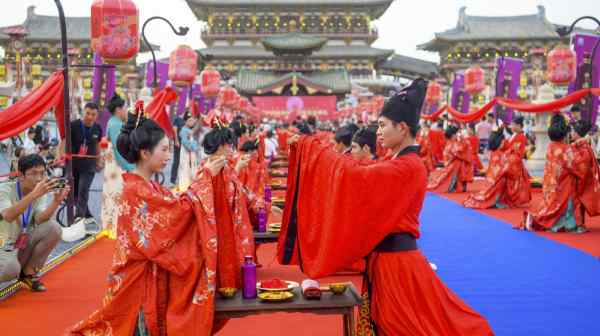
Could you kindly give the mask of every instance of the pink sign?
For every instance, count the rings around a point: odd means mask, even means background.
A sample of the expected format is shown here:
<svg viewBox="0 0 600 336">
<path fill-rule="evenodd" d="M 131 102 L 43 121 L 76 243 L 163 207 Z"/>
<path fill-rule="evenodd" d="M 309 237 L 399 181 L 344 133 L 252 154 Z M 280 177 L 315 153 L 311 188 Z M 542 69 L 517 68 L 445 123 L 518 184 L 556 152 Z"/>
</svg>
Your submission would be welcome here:
<svg viewBox="0 0 600 336">
<path fill-rule="evenodd" d="M 298 116 L 306 117 L 313 116 L 320 120 L 330 120 L 337 117 L 336 108 L 337 98 L 334 96 L 256 96 L 251 99 L 261 113 L 261 117 L 282 120 L 286 120 L 290 121 L 294 119 Z"/>
</svg>

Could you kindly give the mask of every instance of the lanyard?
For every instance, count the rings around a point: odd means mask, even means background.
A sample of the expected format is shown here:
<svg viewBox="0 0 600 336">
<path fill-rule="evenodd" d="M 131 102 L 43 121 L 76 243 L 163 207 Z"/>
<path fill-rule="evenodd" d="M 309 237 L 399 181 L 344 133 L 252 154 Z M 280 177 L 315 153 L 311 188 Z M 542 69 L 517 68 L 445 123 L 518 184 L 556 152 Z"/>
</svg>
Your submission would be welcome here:
<svg viewBox="0 0 600 336">
<path fill-rule="evenodd" d="M 88 130 L 84 125 L 83 121 L 81 119 L 80 121 L 80 126 L 83 138 L 83 145 L 87 145 L 88 137 Z M 91 133 L 91 128 L 93 127 L 90 127 L 89 130 Z"/>
<path fill-rule="evenodd" d="M 32 205 L 31 202 L 28 206 L 27 210 L 22 214 L 21 215 L 22 223 L 21 221 L 22 227 L 23 229 L 27 228 L 30 218 L 32 210 Z M 19 201 L 23 198 L 19 180 L 16 184 L 17 190 L 18 201 Z"/>
</svg>

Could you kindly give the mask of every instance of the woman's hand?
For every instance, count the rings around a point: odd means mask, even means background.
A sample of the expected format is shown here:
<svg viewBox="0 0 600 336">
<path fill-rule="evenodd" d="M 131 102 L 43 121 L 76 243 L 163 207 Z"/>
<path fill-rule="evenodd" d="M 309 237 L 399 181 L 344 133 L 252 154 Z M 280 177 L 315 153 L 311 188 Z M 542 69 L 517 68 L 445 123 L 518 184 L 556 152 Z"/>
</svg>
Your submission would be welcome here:
<svg viewBox="0 0 600 336">
<path fill-rule="evenodd" d="M 239 174 L 242 169 L 246 167 L 247 167 L 248 164 L 250 159 L 250 155 L 246 154 L 240 157 L 237 162 L 235 168 L 236 173 Z"/>
<path fill-rule="evenodd" d="M 271 213 L 277 215 L 281 215 L 283 214 L 283 210 L 276 206 L 272 206 L 271 209 Z"/>
<path fill-rule="evenodd" d="M 218 175 L 223 168 L 227 162 L 227 161 L 226 157 L 222 156 L 214 158 L 209 158 L 205 164 L 204 167 L 209 170 L 212 176 L 214 176 Z"/>
<path fill-rule="evenodd" d="M 297 135 L 297 134 L 292 136 L 287 139 L 287 144 L 290 145 L 297 143 L 300 138 L 300 137 L 301 136 Z"/>
</svg>

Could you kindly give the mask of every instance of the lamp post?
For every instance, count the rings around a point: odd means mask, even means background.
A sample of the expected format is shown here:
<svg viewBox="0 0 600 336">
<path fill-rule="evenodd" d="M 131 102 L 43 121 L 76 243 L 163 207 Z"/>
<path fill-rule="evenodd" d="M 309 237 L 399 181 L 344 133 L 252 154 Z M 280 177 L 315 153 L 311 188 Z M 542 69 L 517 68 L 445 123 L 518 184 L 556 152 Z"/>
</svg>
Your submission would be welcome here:
<svg viewBox="0 0 600 336">
<path fill-rule="evenodd" d="M 585 59 L 585 55 L 584 57 L 582 69 L 582 82 L 584 86 L 583 78 L 588 78 L 590 87 L 594 84 L 594 64 L 596 53 L 600 44 L 600 35 L 598 38 L 592 49 L 591 57 L 588 64 Z M 572 33 L 579 22 L 585 20 L 590 20 L 596 23 L 598 29 L 600 29 L 600 20 L 592 16 L 583 16 L 578 18 L 569 26 L 560 27 L 555 30 L 561 37 L 565 37 Z M 582 99 L 582 104 L 587 112 L 587 118 L 590 123 L 593 124 L 593 99 L 590 94 L 586 98 Z M 593 125 L 594 130 L 597 128 Z"/>
<path fill-rule="evenodd" d="M 152 47 L 148 41 L 145 35 L 145 29 L 148 23 L 154 20 L 161 20 L 167 23 L 171 28 L 174 33 L 179 36 L 186 36 L 190 28 L 186 27 L 179 27 L 179 30 L 176 30 L 172 23 L 164 17 L 159 16 L 155 16 L 150 18 L 145 21 L 142 27 L 142 37 L 146 45 L 151 52 L 152 56 L 153 66 L 153 73 L 154 75 L 152 88 L 155 89 L 158 87 L 157 69 L 157 65 L 155 53 Z"/>
</svg>

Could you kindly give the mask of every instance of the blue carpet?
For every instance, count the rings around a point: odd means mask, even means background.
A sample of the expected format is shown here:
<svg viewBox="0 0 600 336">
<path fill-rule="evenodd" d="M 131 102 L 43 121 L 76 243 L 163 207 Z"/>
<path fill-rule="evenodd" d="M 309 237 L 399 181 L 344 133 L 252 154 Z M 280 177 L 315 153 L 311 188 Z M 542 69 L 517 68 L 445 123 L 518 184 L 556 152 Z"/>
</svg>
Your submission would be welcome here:
<svg viewBox="0 0 600 336">
<path fill-rule="evenodd" d="M 420 246 L 429 260 L 438 266 L 438 274 L 449 287 L 471 306 L 486 317 L 497 335 L 503 336 L 600 335 L 600 321 L 596 320 L 600 307 L 600 261 L 593 256 L 528 232 L 513 230 L 510 225 L 437 196 L 429 193 L 422 214 L 422 236 Z"/>
</svg>

